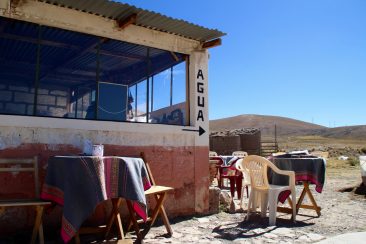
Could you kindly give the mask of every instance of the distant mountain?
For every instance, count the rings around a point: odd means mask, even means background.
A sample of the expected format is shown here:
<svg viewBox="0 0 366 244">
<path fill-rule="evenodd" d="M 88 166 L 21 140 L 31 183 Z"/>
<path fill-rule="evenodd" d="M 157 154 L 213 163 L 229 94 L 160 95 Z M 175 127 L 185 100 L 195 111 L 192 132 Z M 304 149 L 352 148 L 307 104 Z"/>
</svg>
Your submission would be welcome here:
<svg viewBox="0 0 366 244">
<path fill-rule="evenodd" d="M 287 136 L 316 135 L 331 138 L 365 139 L 366 139 L 366 125 L 349 126 L 330 128 L 323 126 L 298 120 L 278 116 L 258 115 L 240 115 L 238 116 L 231 117 L 215 120 L 210 120 L 210 131 L 220 131 L 247 128 L 257 128 L 261 130 L 262 137 L 274 137 L 275 125 L 276 127 L 278 137 Z"/>
<path fill-rule="evenodd" d="M 325 137 L 337 138 L 341 138 L 360 139 L 366 139 L 366 125 L 358 125 L 356 126 L 347 126 L 341 127 L 329 128 L 324 131 L 321 131 L 321 135 Z"/>
</svg>

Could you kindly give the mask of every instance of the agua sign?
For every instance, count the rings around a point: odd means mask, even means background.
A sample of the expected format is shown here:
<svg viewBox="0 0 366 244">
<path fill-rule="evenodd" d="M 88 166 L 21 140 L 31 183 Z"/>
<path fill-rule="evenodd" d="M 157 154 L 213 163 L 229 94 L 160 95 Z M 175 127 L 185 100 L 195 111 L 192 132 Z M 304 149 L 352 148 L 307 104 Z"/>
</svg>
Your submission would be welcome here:
<svg viewBox="0 0 366 244">
<path fill-rule="evenodd" d="M 197 83 L 196 83 L 197 103 L 197 110 L 196 121 L 201 123 L 205 121 L 205 112 L 204 114 L 206 104 L 205 101 L 205 87 L 204 80 L 205 80 L 202 69 L 198 69 L 198 71 L 196 77 Z M 199 125 L 199 129 L 181 129 L 184 131 L 191 131 L 198 132 L 200 136 L 205 133 L 205 129 L 204 129 L 200 126 Z"/>
<path fill-rule="evenodd" d="M 196 80 L 197 78 L 197 95 L 198 93 L 197 100 L 198 111 L 197 114 L 197 121 L 202 121 L 203 123 L 205 119 L 204 116 L 203 109 L 205 108 L 205 104 L 204 87 L 204 78 L 203 73 L 201 69 L 199 69 L 197 73 Z"/>
</svg>

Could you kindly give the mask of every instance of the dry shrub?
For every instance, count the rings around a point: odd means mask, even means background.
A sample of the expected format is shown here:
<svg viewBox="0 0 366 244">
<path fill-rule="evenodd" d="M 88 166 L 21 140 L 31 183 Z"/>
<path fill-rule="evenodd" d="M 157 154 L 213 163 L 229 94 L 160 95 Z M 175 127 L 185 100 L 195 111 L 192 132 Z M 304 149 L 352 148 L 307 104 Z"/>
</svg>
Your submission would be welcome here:
<svg viewBox="0 0 366 244">
<path fill-rule="evenodd" d="M 353 157 L 349 157 L 347 161 L 348 161 L 349 165 L 354 166 L 358 165 L 360 163 L 359 160 Z"/>
</svg>

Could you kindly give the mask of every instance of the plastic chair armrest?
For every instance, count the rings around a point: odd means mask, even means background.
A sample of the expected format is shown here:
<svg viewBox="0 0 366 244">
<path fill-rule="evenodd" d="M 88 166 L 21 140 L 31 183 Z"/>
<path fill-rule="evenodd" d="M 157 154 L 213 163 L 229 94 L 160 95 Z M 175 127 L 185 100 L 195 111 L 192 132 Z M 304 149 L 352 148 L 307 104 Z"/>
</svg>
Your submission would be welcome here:
<svg viewBox="0 0 366 244">
<path fill-rule="evenodd" d="M 279 169 L 276 167 L 271 167 L 273 171 L 277 173 L 278 174 L 285 175 L 289 176 L 289 185 L 291 186 L 295 186 L 295 172 L 293 171 L 283 170 Z"/>
<path fill-rule="evenodd" d="M 289 175 L 289 177 L 292 173 L 294 176 L 294 171 L 284 170 L 279 169 L 279 168 L 274 165 L 271 165 L 270 167 L 275 173 L 285 175 Z"/>
</svg>

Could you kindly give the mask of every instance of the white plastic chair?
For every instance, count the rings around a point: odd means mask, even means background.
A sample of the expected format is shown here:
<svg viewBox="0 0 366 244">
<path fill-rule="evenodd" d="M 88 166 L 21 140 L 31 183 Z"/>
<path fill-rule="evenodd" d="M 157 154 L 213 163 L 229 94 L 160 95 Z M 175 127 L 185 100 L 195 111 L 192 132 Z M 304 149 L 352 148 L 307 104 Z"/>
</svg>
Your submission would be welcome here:
<svg viewBox="0 0 366 244">
<path fill-rule="evenodd" d="M 247 197 L 248 195 L 248 188 L 250 185 L 250 178 L 249 173 L 245 167 L 243 165 L 243 159 L 239 159 L 238 161 L 237 159 L 236 166 L 235 164 L 237 170 L 241 172 L 242 172 L 243 177 L 242 184 L 242 189 L 241 191 L 242 193 L 240 201 L 240 207 L 244 207 L 243 206 L 244 191 L 246 188 L 247 192 Z"/>
<path fill-rule="evenodd" d="M 239 167 L 243 167 L 248 171 L 250 176 L 251 190 L 249 200 L 247 218 L 248 219 L 252 210 L 256 211 L 257 200 L 260 196 L 261 202 L 261 216 L 264 217 L 266 216 L 267 205 L 269 210 L 269 225 L 275 225 L 276 221 L 276 217 L 278 198 L 279 195 L 282 191 L 289 190 L 291 191 L 292 205 L 292 216 L 294 223 L 296 220 L 296 202 L 295 179 L 295 173 L 292 171 L 286 171 L 278 169 L 273 163 L 266 159 L 262 157 L 255 155 L 251 155 L 244 158 L 241 163 Z M 285 186 L 274 185 L 270 185 L 268 182 L 267 172 L 269 166 L 275 173 L 283 175 L 287 175 L 289 178 L 289 185 Z"/>
<path fill-rule="evenodd" d="M 243 157 L 249 156 L 248 155 L 248 153 L 244 151 L 234 151 L 232 154 L 232 156 Z"/>
</svg>

